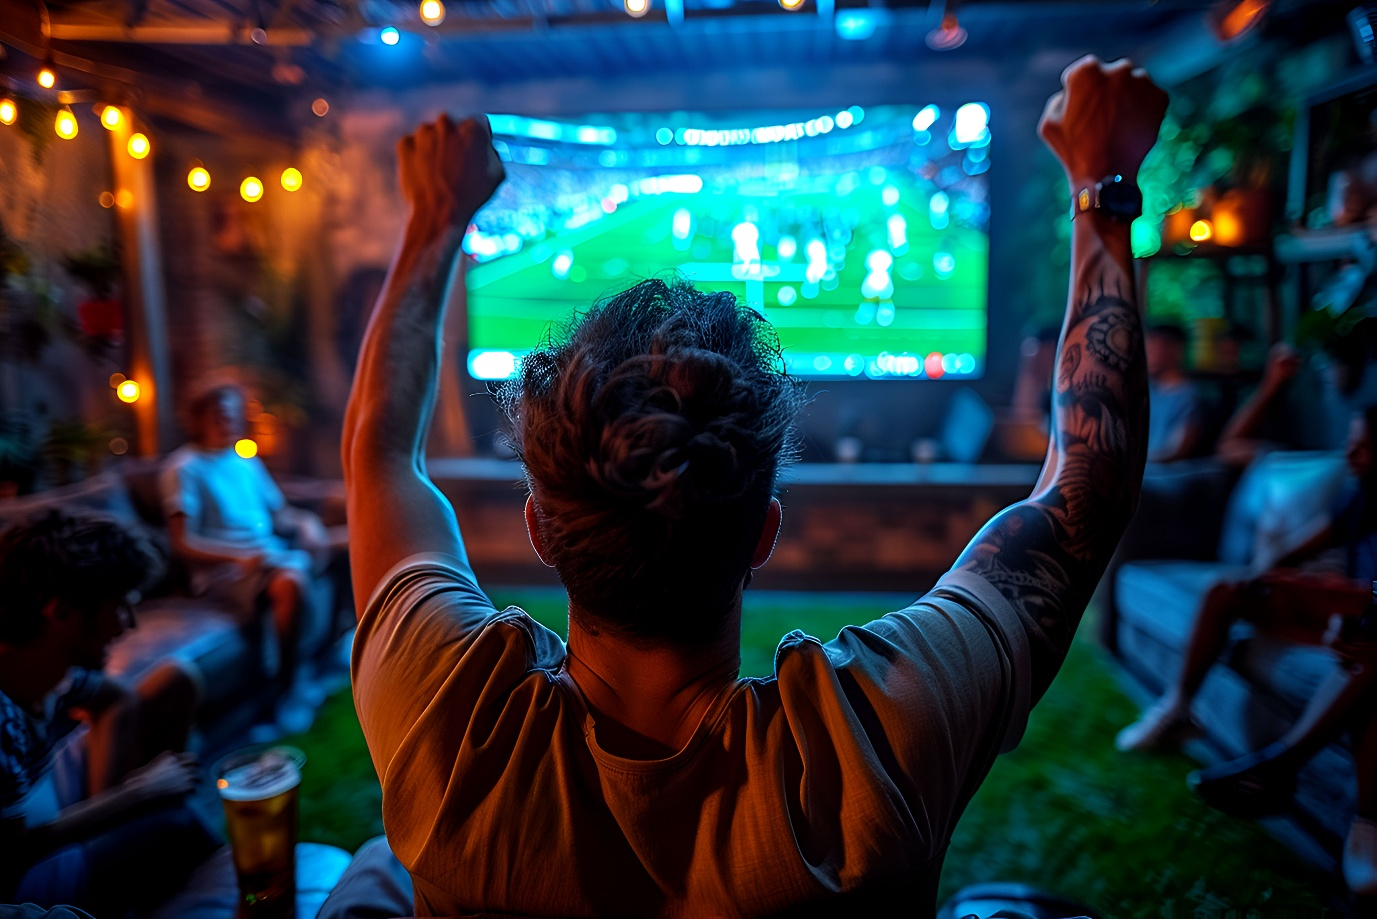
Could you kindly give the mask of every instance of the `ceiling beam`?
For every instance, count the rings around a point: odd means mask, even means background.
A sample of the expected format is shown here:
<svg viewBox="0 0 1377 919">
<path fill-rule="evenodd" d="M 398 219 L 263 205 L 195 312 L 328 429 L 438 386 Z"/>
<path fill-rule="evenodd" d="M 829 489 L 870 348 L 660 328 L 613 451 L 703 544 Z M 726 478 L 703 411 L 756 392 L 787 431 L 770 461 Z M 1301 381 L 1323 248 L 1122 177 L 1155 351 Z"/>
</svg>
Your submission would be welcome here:
<svg viewBox="0 0 1377 919">
<path fill-rule="evenodd" d="M 225 45 L 243 45 L 308 46 L 315 38 L 309 30 L 294 27 L 257 30 L 244 23 L 201 19 L 165 20 L 126 27 L 114 20 L 67 19 L 54 16 L 50 21 L 49 36 L 55 40 L 124 43 L 216 46 Z M 257 40 L 252 36 L 259 32 Z"/>
</svg>

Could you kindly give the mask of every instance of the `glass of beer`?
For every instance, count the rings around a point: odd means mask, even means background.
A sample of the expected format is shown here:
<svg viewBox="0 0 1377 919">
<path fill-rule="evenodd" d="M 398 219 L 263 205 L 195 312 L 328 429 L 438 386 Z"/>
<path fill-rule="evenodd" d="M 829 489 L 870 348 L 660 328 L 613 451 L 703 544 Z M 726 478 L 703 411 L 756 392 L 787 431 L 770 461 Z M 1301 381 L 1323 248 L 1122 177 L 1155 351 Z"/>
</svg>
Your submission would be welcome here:
<svg viewBox="0 0 1377 919">
<path fill-rule="evenodd" d="M 287 746 L 259 746 L 242 749 L 225 757 L 215 766 L 216 785 L 222 800 L 240 894 L 240 914 L 275 919 L 292 919 L 295 913 L 296 877 L 295 851 L 298 823 L 298 790 L 305 759 L 303 752 Z"/>
</svg>

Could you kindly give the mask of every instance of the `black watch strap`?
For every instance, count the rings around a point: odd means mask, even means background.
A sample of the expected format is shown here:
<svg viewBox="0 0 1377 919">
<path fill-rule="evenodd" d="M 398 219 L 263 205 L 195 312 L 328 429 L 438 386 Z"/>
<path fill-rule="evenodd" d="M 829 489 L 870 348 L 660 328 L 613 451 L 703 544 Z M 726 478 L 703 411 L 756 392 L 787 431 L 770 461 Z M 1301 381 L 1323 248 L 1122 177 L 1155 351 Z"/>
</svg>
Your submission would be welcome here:
<svg viewBox="0 0 1377 919">
<path fill-rule="evenodd" d="M 1091 210 L 1097 210 L 1115 221 L 1129 223 L 1141 216 L 1143 211 L 1141 192 L 1135 183 L 1125 181 L 1122 175 L 1111 175 L 1094 184 L 1081 188 L 1074 195 L 1069 216 L 1073 221 L 1081 214 Z"/>
</svg>

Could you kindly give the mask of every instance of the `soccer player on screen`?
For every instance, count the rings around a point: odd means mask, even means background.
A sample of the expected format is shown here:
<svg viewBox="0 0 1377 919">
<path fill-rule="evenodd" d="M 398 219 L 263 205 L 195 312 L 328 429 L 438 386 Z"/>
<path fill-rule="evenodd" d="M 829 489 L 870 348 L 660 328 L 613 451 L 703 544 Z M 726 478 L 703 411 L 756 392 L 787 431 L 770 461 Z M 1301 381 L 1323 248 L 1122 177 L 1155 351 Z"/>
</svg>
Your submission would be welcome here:
<svg viewBox="0 0 1377 919">
<path fill-rule="evenodd" d="M 400 142 L 400 179 L 411 217 L 365 339 L 346 420 L 343 449 L 360 616 L 353 661 L 356 706 L 383 787 L 385 823 L 394 851 L 413 877 L 419 915 L 481 911 L 543 915 L 733 916 L 906 902 L 930 915 L 945 849 L 957 820 L 998 753 L 1018 743 L 1030 708 L 1055 677 L 1086 604 L 1137 503 L 1147 437 L 1147 377 L 1126 220 L 1094 207 L 1088 192 L 1074 226 L 1071 291 L 1054 382 L 1052 444 L 1033 495 L 992 518 L 930 594 L 824 644 L 797 632 L 783 637 L 771 679 L 738 679 L 742 588 L 770 555 L 782 521 L 775 476 L 789 457 L 798 386 L 781 371 L 777 340 L 767 322 L 727 294 L 703 294 L 682 283 L 648 281 L 593 306 L 552 343 L 530 355 L 502 394 L 530 490 L 525 516 L 534 550 L 557 570 L 570 595 L 568 645 L 519 610 L 495 611 L 474 580 L 452 509 L 424 472 L 424 442 L 435 398 L 444 294 L 465 228 L 504 177 L 486 122 L 441 119 Z M 1039 129 L 1064 166 L 1073 194 L 1121 175 L 1129 188 L 1156 137 L 1167 99 L 1140 70 L 1087 58 L 1068 68 Z"/>
</svg>

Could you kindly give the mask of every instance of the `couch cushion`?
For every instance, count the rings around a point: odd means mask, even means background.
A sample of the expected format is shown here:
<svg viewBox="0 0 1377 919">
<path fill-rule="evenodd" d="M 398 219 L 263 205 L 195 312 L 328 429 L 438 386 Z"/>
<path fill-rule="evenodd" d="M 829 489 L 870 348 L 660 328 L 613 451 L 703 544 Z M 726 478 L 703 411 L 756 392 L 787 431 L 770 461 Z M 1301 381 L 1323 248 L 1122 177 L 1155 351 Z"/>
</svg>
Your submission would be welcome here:
<svg viewBox="0 0 1377 919">
<path fill-rule="evenodd" d="M 1252 463 L 1231 495 L 1220 538 L 1219 560 L 1229 564 L 1256 564 L 1259 569 L 1270 567 L 1277 559 L 1306 540 L 1327 522 L 1331 506 L 1347 475 L 1343 454 L 1326 452 L 1277 451 L 1263 455 Z"/>
<path fill-rule="evenodd" d="M 236 620 L 218 607 L 195 599 L 175 597 L 146 601 L 136 608 L 136 626 L 111 645 L 105 672 L 134 682 L 164 660 L 175 659 L 187 665 L 191 676 L 202 685 L 203 707 L 216 708 L 224 701 L 235 697 L 246 684 L 256 680 L 260 673 L 260 654 L 255 650 L 254 629 L 242 627 Z"/>
<path fill-rule="evenodd" d="M 1123 619 L 1154 636 L 1158 640 L 1178 649 L 1183 649 L 1187 641 L 1201 601 L 1208 590 L 1222 580 L 1248 576 L 1249 568 L 1245 565 L 1230 565 L 1213 562 L 1175 560 L 1148 560 L 1123 564 L 1114 585 L 1116 603 Z"/>
</svg>

